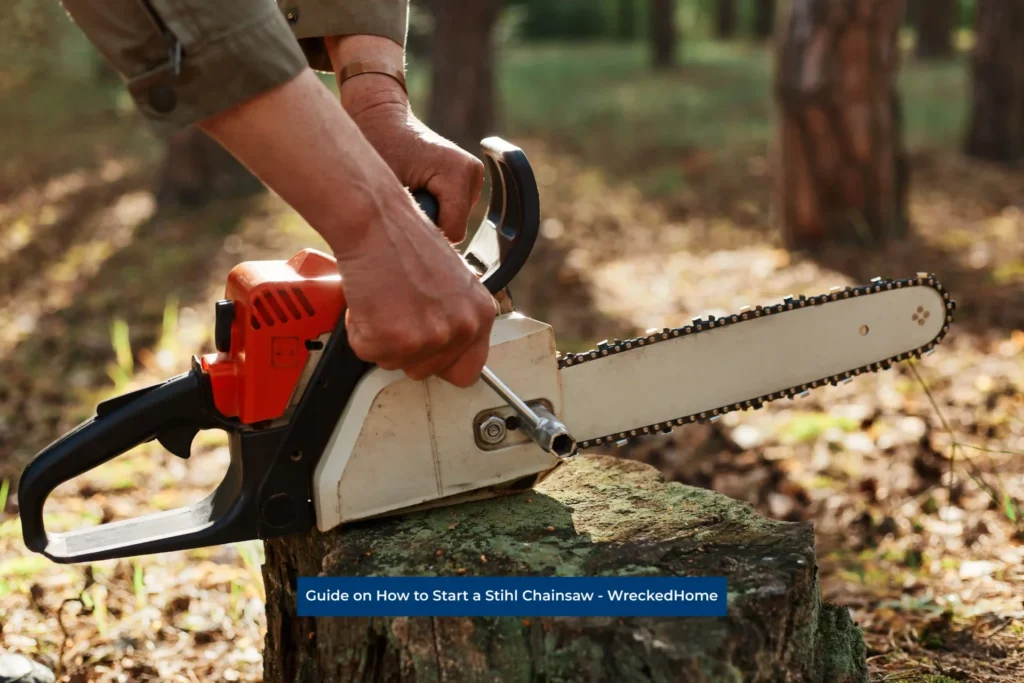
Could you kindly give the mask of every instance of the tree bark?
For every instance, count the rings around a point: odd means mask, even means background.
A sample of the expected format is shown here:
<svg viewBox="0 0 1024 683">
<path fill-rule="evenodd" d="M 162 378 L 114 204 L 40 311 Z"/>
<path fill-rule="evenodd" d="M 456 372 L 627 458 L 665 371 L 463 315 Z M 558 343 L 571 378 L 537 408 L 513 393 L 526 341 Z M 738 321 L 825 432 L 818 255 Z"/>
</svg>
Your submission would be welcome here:
<svg viewBox="0 0 1024 683">
<path fill-rule="evenodd" d="M 969 155 L 982 159 L 1010 164 L 1024 158 L 1024 39 L 1024 4 L 1017 0 L 980 0 L 977 6 L 976 23 L 977 39 L 972 58 L 973 95 L 966 150 Z"/>
<path fill-rule="evenodd" d="M 906 234 L 906 195 L 909 169 L 903 148 L 900 104 L 895 86 L 899 55 L 897 38 L 905 7 L 902 0 L 791 0 L 783 18 L 776 65 L 776 94 L 780 117 L 778 215 L 787 246 L 812 247 L 825 241 L 852 241 L 876 247 L 889 238 Z"/>
<path fill-rule="evenodd" d="M 762 40 L 766 40 L 773 37 L 777 4 L 776 0 L 757 0 L 755 7 L 755 25 L 754 29 L 756 37 Z"/>
<path fill-rule="evenodd" d="M 736 0 L 717 0 L 716 13 L 716 36 L 720 39 L 730 39 L 735 37 L 737 26 L 737 9 Z"/>
<path fill-rule="evenodd" d="M 867 682 L 863 637 L 845 609 L 822 603 L 818 590 L 812 525 L 776 522 L 755 516 L 749 505 L 706 490 L 667 482 L 648 465 L 604 456 L 586 456 L 566 462 L 530 492 L 359 524 L 341 531 L 272 540 L 266 543 L 267 631 L 264 680 L 282 683 L 305 681 L 359 682 L 566 681 L 819 681 L 831 683 Z M 420 575 L 658 575 L 727 576 L 730 610 L 726 618 L 561 619 L 475 618 L 296 618 L 296 576 L 320 575 Z"/>
<path fill-rule="evenodd" d="M 959 4 L 958 0 L 920 0 L 916 3 L 917 35 L 916 55 L 922 59 L 944 59 L 952 57 L 954 53 L 953 34 L 956 22 L 957 9 Z"/>
<path fill-rule="evenodd" d="M 430 44 L 433 78 L 427 122 L 432 129 L 467 150 L 475 152 L 481 139 L 491 133 L 495 122 L 495 95 L 494 80 L 495 48 L 493 42 L 493 30 L 503 5 L 502 0 L 431 0 L 429 5 L 434 17 L 434 32 Z"/>
<path fill-rule="evenodd" d="M 198 128 L 190 127 L 175 132 L 168 138 L 165 157 L 158 185 L 157 195 L 158 201 L 162 206 L 199 206 L 215 198 L 229 198 L 252 195 L 263 191 L 264 185 L 230 154 Z"/>
<path fill-rule="evenodd" d="M 652 64 L 655 69 L 674 69 L 677 65 L 677 48 L 678 36 L 676 22 L 676 0 L 651 0 L 649 16 L 651 24 L 650 37 L 652 56 Z"/>
</svg>

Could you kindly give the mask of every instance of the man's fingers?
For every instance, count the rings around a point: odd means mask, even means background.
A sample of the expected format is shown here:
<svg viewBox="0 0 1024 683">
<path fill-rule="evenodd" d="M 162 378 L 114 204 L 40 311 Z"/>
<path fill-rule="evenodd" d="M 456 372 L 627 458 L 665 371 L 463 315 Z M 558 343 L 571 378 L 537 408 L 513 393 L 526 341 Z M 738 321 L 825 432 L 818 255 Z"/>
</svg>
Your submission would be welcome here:
<svg viewBox="0 0 1024 683">
<path fill-rule="evenodd" d="M 409 378 L 417 381 L 421 381 L 433 376 L 439 375 L 453 364 L 466 352 L 468 345 L 460 344 L 461 345 L 444 350 L 424 360 L 414 363 L 403 365 L 402 369 Z"/>
<path fill-rule="evenodd" d="M 428 184 L 428 189 L 437 196 L 440 206 L 438 227 L 450 244 L 459 244 L 465 239 L 467 232 L 467 224 L 472 205 L 467 202 L 464 188 L 452 185 L 446 182 L 440 181 L 435 186 L 435 190 Z"/>
<path fill-rule="evenodd" d="M 441 378 L 460 388 L 466 388 L 473 385 L 479 378 L 488 356 L 489 348 L 489 338 L 481 338 L 468 349 L 449 367 L 440 373 Z"/>
<path fill-rule="evenodd" d="M 449 162 L 451 171 L 435 177 L 426 187 L 438 198 L 440 205 L 439 227 L 451 244 L 460 243 L 466 236 L 468 220 L 473 207 L 479 199 L 482 190 L 484 170 L 483 164 L 475 157 L 461 150 L 451 150 L 453 158 Z"/>
<path fill-rule="evenodd" d="M 434 367 L 434 371 L 427 374 L 434 374 L 447 366 L 438 364 L 437 356 L 448 353 L 457 343 L 461 348 L 466 342 L 454 338 L 451 334 L 439 330 L 435 331 L 414 328 L 386 335 L 366 344 L 367 348 L 363 351 L 366 357 L 360 354 L 362 348 L 353 343 L 353 348 L 359 357 L 388 370 L 402 369 L 407 371 L 411 368 L 426 367 Z"/>
<path fill-rule="evenodd" d="M 402 370 L 414 381 L 441 374 L 455 364 L 472 346 L 481 343 L 488 344 L 497 304 L 493 298 L 485 294 L 480 286 L 482 296 L 472 297 L 473 305 L 467 307 L 464 299 L 459 312 L 451 311 L 445 321 L 412 320 L 406 325 L 395 327 L 394 320 L 389 320 L 389 324 L 372 332 L 367 332 L 371 325 L 362 324 L 359 316 L 353 316 L 351 308 L 347 313 L 346 325 L 349 333 L 349 342 L 358 357 L 387 370 Z"/>
</svg>

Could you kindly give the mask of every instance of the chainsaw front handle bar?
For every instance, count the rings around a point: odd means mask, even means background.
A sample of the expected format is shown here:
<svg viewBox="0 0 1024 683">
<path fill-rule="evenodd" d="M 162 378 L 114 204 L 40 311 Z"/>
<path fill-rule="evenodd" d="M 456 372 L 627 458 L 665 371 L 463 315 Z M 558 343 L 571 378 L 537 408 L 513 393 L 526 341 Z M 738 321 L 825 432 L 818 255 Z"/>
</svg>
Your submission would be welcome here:
<svg viewBox="0 0 1024 683">
<path fill-rule="evenodd" d="M 460 250 L 463 258 L 492 295 L 506 288 L 526 262 L 537 239 L 540 224 L 539 195 L 534 174 L 524 151 L 498 137 L 489 137 L 480 142 L 491 187 L 487 214 L 481 224 Z M 412 194 L 421 208 L 434 223 L 438 222 L 440 208 L 438 200 L 425 189 L 417 189 Z"/>
</svg>

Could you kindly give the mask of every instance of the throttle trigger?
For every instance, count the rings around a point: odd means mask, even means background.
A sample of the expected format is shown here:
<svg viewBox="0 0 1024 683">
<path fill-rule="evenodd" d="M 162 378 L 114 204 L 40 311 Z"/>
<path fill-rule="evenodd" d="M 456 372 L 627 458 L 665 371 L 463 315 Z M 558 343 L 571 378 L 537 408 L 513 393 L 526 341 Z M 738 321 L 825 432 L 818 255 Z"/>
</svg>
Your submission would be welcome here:
<svg viewBox="0 0 1024 683">
<path fill-rule="evenodd" d="M 165 429 L 158 433 L 156 438 L 163 447 L 173 454 L 181 458 L 186 459 L 190 458 L 191 444 L 200 428 L 190 425 L 184 425 L 176 427 L 172 427 Z"/>
</svg>

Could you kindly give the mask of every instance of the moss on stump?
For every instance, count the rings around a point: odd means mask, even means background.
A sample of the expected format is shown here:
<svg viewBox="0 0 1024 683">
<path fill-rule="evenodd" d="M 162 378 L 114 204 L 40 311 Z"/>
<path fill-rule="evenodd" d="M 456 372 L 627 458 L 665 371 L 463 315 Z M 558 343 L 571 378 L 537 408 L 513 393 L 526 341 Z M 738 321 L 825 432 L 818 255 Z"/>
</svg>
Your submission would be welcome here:
<svg viewBox="0 0 1024 683">
<path fill-rule="evenodd" d="M 710 491 L 669 482 L 650 466 L 605 456 L 582 456 L 563 464 L 535 489 L 515 495 L 353 525 L 329 532 L 267 541 L 264 573 L 267 590 L 266 680 L 274 682 L 367 681 L 472 682 L 794 681 L 867 682 L 863 637 L 846 610 L 820 601 L 811 525 L 779 522 L 757 516 L 749 505 Z M 375 618 L 296 618 L 296 576 L 455 575 L 652 575 L 727 576 L 729 616 L 725 618 Z"/>
</svg>

